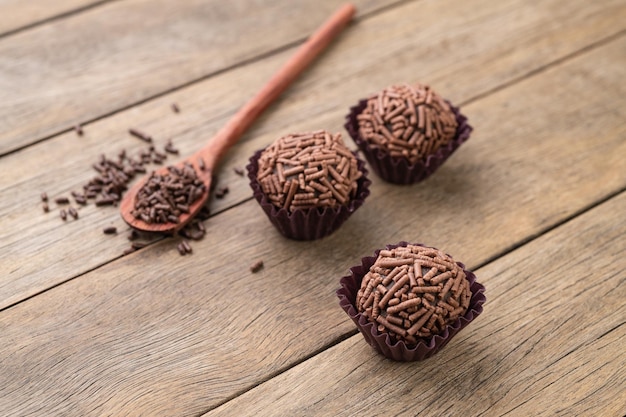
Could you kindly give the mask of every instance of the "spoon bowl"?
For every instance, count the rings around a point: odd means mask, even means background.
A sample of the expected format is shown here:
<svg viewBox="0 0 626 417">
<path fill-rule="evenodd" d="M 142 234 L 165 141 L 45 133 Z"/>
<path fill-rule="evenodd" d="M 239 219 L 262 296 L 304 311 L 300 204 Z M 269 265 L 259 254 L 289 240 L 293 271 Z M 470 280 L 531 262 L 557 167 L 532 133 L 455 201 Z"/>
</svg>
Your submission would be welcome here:
<svg viewBox="0 0 626 417">
<path fill-rule="evenodd" d="M 193 219 L 207 202 L 212 181 L 212 174 L 213 170 L 204 164 L 204 169 L 202 169 L 199 162 L 192 164 L 198 178 L 203 184 L 205 189 L 195 201 L 189 205 L 188 212 L 184 212 L 179 215 L 177 222 L 158 223 L 145 221 L 141 218 L 134 215 L 136 196 L 149 179 L 148 175 L 144 177 L 132 187 L 128 190 L 126 195 L 133 195 L 135 198 L 123 198 L 120 204 L 120 212 L 125 222 L 135 229 L 149 232 L 172 233 L 181 229 Z M 164 167 L 154 171 L 154 174 L 164 176 L 169 173 L 169 167 Z M 172 166 L 182 168 L 186 162 L 191 164 L 191 161 L 184 160 Z"/>
</svg>

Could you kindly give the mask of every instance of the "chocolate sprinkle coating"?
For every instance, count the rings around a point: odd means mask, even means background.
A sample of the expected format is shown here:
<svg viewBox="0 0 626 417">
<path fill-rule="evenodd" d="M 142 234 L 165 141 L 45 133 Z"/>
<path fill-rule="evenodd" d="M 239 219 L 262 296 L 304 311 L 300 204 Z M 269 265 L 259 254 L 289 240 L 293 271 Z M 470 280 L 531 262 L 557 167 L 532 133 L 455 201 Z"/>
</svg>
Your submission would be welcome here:
<svg viewBox="0 0 626 417">
<path fill-rule="evenodd" d="M 357 293 L 355 306 L 368 320 L 378 326 L 378 330 L 388 334 L 393 342 L 401 340 L 410 345 L 415 345 L 420 338 L 428 338 L 443 332 L 445 328 L 467 312 L 472 295 L 469 282 L 463 269 L 448 255 L 436 249 L 417 245 L 408 245 L 380 251 L 378 257 L 362 280 L 360 288 Z"/>
<path fill-rule="evenodd" d="M 369 188 L 371 182 L 367 177 L 368 172 L 363 161 L 357 157 L 357 167 L 361 173 L 360 177 L 357 181 L 357 193 L 346 205 L 339 205 L 335 207 L 328 207 L 290 211 L 282 207 L 278 207 L 271 202 L 263 191 L 257 178 L 259 170 L 258 162 L 263 150 L 258 150 L 249 158 L 249 163 L 246 167 L 250 186 L 253 191 L 253 195 L 268 218 L 278 231 L 288 238 L 298 240 L 311 240 L 323 238 L 337 230 L 364 202 L 370 193 Z"/>
<path fill-rule="evenodd" d="M 454 114 L 447 102 L 428 86 L 421 84 L 413 86 L 404 84 L 391 86 L 368 98 L 365 108 L 357 117 L 361 137 L 373 147 L 389 152 L 392 157 L 406 159 L 411 163 L 424 159 L 452 140 L 455 136 L 458 124 Z"/>
<path fill-rule="evenodd" d="M 321 129 L 315 132 L 291 134 L 280 138 L 262 152 L 258 162 L 259 167 L 257 177 L 262 190 L 274 206 L 286 209 L 291 212 L 297 209 L 304 209 L 316 207 L 334 207 L 347 204 L 355 195 L 357 190 L 357 181 L 361 175 L 356 158 L 344 144 L 339 133 L 333 135 Z"/>
</svg>

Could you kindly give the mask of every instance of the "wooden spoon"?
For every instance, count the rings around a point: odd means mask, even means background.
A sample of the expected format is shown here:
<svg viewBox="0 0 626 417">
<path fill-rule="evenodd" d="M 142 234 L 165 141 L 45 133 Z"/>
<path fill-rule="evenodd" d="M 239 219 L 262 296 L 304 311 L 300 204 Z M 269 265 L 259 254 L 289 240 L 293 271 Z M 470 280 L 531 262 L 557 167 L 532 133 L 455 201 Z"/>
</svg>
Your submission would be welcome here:
<svg viewBox="0 0 626 417">
<path fill-rule="evenodd" d="M 175 165 L 181 167 L 186 162 L 192 164 L 199 178 L 206 185 L 205 192 L 189 208 L 189 213 L 184 213 L 179 217 L 179 223 L 149 223 L 137 218 L 132 214 L 137 194 L 146 181 L 148 177 L 144 177 L 125 194 L 120 204 L 120 209 L 123 219 L 132 227 L 144 231 L 170 233 L 180 229 L 196 215 L 205 203 L 208 198 L 212 178 L 212 174 L 222 157 L 256 119 L 324 49 L 343 29 L 352 18 L 355 12 L 355 7 L 351 4 L 346 4 L 336 11 L 295 53 L 273 76 L 260 91 L 241 108 L 215 136 L 201 149 L 185 160 Z M 168 167 L 156 171 L 156 175 L 164 175 L 168 173 Z M 203 161 L 205 169 L 200 169 Z"/>
</svg>

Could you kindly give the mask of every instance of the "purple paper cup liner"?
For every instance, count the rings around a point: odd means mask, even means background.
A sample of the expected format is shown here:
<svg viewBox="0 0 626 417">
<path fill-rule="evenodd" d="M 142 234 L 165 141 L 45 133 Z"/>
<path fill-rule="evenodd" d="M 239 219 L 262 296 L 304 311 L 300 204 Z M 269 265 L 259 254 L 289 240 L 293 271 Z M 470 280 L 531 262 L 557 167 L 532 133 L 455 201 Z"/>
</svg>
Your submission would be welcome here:
<svg viewBox="0 0 626 417">
<path fill-rule="evenodd" d="M 370 194 L 369 187 L 371 182 L 367 177 L 368 172 L 363 161 L 357 157 L 357 166 L 362 175 L 357 181 L 357 191 L 355 196 L 350 200 L 348 204 L 335 207 L 300 209 L 290 211 L 284 208 L 279 208 L 272 204 L 263 192 L 257 179 L 258 167 L 258 161 L 263 150 L 259 150 L 249 159 L 249 163 L 246 167 L 253 195 L 273 225 L 286 237 L 296 240 L 316 240 L 331 234 L 339 228 L 363 203 L 366 197 Z"/>
<path fill-rule="evenodd" d="M 476 281 L 476 277 L 473 272 L 466 270 L 462 263 L 456 262 L 465 272 L 470 284 L 470 290 L 472 294 L 469 307 L 466 313 L 444 329 L 443 333 L 424 339 L 420 339 L 415 346 L 409 346 L 403 341 L 397 341 L 394 345 L 389 335 L 378 330 L 376 325 L 368 320 L 364 315 L 357 311 L 355 303 L 357 293 L 360 288 L 362 279 L 377 259 L 380 249 L 372 256 L 361 258 L 361 265 L 350 267 L 350 275 L 342 277 L 340 281 L 341 287 L 335 292 L 339 298 L 339 304 L 353 321 L 368 344 L 381 354 L 390 359 L 398 361 L 421 361 L 434 355 L 441 349 L 459 332 L 480 314 L 483 310 L 483 305 L 486 300 L 485 293 L 485 287 Z M 409 243 L 403 241 L 395 245 L 386 245 L 387 250 L 402 246 L 407 246 Z M 420 244 L 413 245 L 426 246 Z"/>
<path fill-rule="evenodd" d="M 468 140 L 473 129 L 467 122 L 467 118 L 461 113 L 459 109 L 446 100 L 454 114 L 457 122 L 457 128 L 455 136 L 451 141 L 423 159 L 411 164 L 407 159 L 391 157 L 389 152 L 379 148 L 374 148 L 360 135 L 357 117 L 366 107 L 367 99 L 363 99 L 355 106 L 351 107 L 346 119 L 345 127 L 349 134 L 364 154 L 373 171 L 385 181 L 396 184 L 413 184 L 424 180 L 434 173 L 460 145 Z"/>
</svg>

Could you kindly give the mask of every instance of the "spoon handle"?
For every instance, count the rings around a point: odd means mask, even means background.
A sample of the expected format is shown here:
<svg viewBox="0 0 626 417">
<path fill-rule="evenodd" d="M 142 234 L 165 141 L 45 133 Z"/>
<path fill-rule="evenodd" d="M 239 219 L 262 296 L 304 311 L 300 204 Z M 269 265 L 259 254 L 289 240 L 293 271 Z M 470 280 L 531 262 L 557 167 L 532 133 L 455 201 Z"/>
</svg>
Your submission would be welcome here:
<svg viewBox="0 0 626 417">
<path fill-rule="evenodd" d="M 215 167 L 222 156 L 232 146 L 257 118 L 290 84 L 328 45 L 343 29 L 352 18 L 355 12 L 355 6 L 349 3 L 340 8 L 300 46 L 293 56 L 278 70 L 259 92 L 246 103 L 203 148 L 195 154 L 202 157 L 208 167 Z"/>
</svg>

